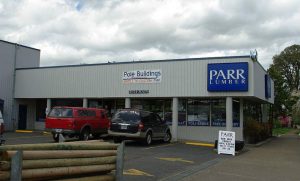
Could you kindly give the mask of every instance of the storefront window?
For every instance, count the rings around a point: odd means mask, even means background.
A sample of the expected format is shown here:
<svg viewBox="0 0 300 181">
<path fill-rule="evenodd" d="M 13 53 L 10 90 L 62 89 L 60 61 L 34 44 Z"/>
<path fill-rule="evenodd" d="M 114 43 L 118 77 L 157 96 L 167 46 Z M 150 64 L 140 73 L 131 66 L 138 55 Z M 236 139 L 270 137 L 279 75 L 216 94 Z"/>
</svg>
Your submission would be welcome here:
<svg viewBox="0 0 300 181">
<path fill-rule="evenodd" d="M 187 126 L 207 126 L 211 125 L 209 124 L 210 106 L 209 101 L 205 100 L 195 100 L 189 99 L 188 101 L 187 110 L 188 114 L 187 116 L 188 120 L 187 122 Z"/>
<path fill-rule="evenodd" d="M 187 112 L 187 104 L 186 106 L 187 102 L 186 99 L 179 99 L 178 108 L 178 126 L 186 126 L 187 124 L 186 118 Z"/>
<path fill-rule="evenodd" d="M 233 102 L 233 127 L 240 127 L 240 104 L 239 100 L 234 99 Z"/>
<path fill-rule="evenodd" d="M 226 125 L 226 106 L 225 101 L 224 99 L 221 99 L 217 100 L 211 100 L 211 113 L 212 119 L 211 126 L 225 127 Z"/>
<path fill-rule="evenodd" d="M 47 104 L 47 100 L 43 99 L 40 99 L 36 101 L 36 121 L 39 122 L 44 122 L 46 117 L 46 110 Z"/>
</svg>

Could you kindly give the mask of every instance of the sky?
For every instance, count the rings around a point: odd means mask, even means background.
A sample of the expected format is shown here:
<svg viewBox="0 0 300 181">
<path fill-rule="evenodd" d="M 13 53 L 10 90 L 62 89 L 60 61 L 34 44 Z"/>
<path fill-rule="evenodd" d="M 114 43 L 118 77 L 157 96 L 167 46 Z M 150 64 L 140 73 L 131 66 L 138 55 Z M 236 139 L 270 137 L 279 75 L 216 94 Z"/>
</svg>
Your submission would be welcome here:
<svg viewBox="0 0 300 181">
<path fill-rule="evenodd" d="M 272 57 L 293 44 L 300 44 L 300 0 L 87 0 L 0 0 L 0 39 L 36 48 L 41 50 L 41 66 L 48 66 L 116 62 L 188 58 L 249 55 L 251 50 L 257 49 L 258 54 L 258 61 L 267 69 L 272 62 Z"/>
</svg>

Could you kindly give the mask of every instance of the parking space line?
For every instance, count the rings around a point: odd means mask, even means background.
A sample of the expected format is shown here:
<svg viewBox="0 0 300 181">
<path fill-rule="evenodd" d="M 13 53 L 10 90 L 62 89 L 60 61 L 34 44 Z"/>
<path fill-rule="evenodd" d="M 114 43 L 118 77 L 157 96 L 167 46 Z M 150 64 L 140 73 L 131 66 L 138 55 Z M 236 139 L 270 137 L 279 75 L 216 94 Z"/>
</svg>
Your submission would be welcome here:
<svg viewBox="0 0 300 181">
<path fill-rule="evenodd" d="M 179 143 L 172 143 L 170 144 L 162 145 L 150 147 L 144 148 L 146 150 L 156 148 L 164 147 L 171 146 Z"/>
<path fill-rule="evenodd" d="M 189 163 L 193 164 L 194 162 L 195 161 L 185 160 L 181 158 L 174 158 L 162 157 L 160 158 L 156 158 L 158 159 L 167 161 L 178 162 L 182 162 Z"/>
<path fill-rule="evenodd" d="M 124 170 L 123 173 L 125 175 L 141 176 L 144 176 L 153 177 L 155 176 L 148 173 L 135 169 L 127 169 L 129 170 Z"/>
</svg>

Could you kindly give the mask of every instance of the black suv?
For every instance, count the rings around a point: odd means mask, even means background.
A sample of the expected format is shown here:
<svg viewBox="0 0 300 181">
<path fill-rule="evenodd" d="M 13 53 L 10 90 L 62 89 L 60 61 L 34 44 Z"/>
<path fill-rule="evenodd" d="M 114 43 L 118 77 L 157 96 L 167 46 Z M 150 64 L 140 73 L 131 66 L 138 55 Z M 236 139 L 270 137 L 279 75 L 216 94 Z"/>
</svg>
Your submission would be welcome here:
<svg viewBox="0 0 300 181">
<path fill-rule="evenodd" d="M 138 140 L 143 141 L 144 144 L 149 145 L 152 143 L 152 140 L 162 140 L 165 142 L 170 142 L 172 137 L 171 138 L 171 133 L 169 128 L 167 124 L 163 121 L 161 119 L 158 115 L 152 112 L 145 111 L 133 109 L 124 109 L 118 111 L 113 117 L 110 124 L 110 128 L 108 130 L 108 134 L 114 138 L 114 142 L 120 142 L 125 139 L 134 140 Z"/>
</svg>

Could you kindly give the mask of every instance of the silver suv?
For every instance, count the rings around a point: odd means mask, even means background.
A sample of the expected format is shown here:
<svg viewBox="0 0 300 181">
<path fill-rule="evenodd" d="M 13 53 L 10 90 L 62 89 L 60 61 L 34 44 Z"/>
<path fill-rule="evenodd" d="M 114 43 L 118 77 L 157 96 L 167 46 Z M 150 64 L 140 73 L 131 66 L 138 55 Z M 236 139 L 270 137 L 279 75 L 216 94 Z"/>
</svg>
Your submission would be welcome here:
<svg viewBox="0 0 300 181">
<path fill-rule="evenodd" d="M 2 136 L 4 132 L 4 122 L 1 111 L 0 112 L 0 144 L 1 146 L 4 142 L 3 136 Z"/>
</svg>

